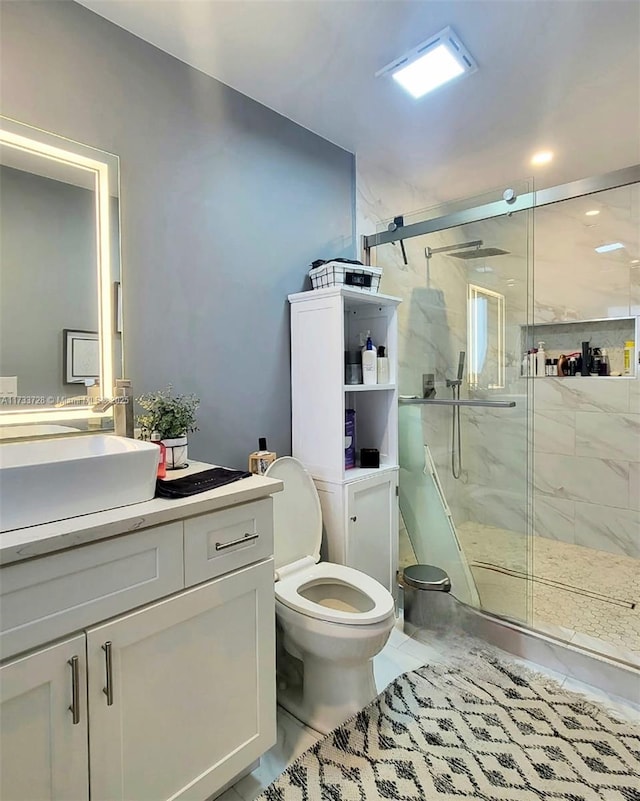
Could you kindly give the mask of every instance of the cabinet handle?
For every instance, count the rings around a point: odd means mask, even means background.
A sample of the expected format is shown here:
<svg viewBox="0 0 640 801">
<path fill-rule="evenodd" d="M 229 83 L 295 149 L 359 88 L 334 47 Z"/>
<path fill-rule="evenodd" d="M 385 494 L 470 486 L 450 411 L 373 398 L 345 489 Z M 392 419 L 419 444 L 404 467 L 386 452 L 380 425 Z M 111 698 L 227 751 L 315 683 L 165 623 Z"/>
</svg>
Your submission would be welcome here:
<svg viewBox="0 0 640 801">
<path fill-rule="evenodd" d="M 112 667 L 112 645 L 111 641 L 106 641 L 102 647 L 102 649 L 105 653 L 106 681 L 106 687 L 103 688 L 103 692 L 107 698 L 107 705 L 109 706 L 113 705 L 113 690 Z"/>
<path fill-rule="evenodd" d="M 73 725 L 79 724 L 80 720 L 79 684 L 79 660 L 78 656 L 74 656 L 67 661 L 71 668 L 72 674 L 72 697 L 71 704 L 68 709 L 72 712 L 72 719 Z"/>
<path fill-rule="evenodd" d="M 352 522 L 356 522 L 357 518 L 357 516 L 353 515 L 355 516 L 351 516 L 350 519 Z"/>
<path fill-rule="evenodd" d="M 234 546 L 240 544 L 245 543 L 249 541 L 257 539 L 260 535 L 257 533 L 251 534 L 249 533 L 245 533 L 244 536 L 235 540 L 225 543 L 216 542 L 215 547 L 216 551 L 220 551 Z"/>
</svg>

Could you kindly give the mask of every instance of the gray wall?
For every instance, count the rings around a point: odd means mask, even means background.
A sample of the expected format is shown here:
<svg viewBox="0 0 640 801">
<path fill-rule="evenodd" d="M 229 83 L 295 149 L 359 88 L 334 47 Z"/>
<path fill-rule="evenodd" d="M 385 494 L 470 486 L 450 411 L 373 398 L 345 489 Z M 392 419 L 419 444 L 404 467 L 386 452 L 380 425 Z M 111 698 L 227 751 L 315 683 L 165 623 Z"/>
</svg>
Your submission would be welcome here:
<svg viewBox="0 0 640 801">
<path fill-rule="evenodd" d="M 172 383 L 179 392 L 196 392 L 201 398 L 200 431 L 192 437 L 192 457 L 242 467 L 260 435 L 267 436 L 270 447 L 281 453 L 290 453 L 290 385 L 287 293 L 303 289 L 306 269 L 312 259 L 355 255 L 354 218 L 354 157 L 270 110 L 154 48 L 84 8 L 65 2 L 3 2 L 0 8 L 0 97 L 5 115 L 117 154 L 121 157 L 122 266 L 124 293 L 125 372 L 133 379 L 136 394 Z"/>
<path fill-rule="evenodd" d="M 98 330 L 95 205 L 94 193 L 88 190 L 7 167 L 0 168 L 0 375 L 18 375 L 18 394 L 22 396 L 41 395 L 65 396 L 85 394 L 85 386 L 63 384 L 63 329 Z"/>
</svg>

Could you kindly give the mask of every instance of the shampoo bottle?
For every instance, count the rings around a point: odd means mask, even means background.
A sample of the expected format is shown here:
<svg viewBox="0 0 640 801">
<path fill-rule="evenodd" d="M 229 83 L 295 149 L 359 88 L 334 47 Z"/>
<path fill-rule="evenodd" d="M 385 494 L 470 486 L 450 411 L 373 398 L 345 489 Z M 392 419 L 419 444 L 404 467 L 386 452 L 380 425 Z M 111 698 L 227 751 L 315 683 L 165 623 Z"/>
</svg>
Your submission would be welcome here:
<svg viewBox="0 0 640 801">
<path fill-rule="evenodd" d="M 363 349 L 362 354 L 363 383 L 367 385 L 377 384 L 377 355 L 369 332 L 368 330 L 366 343 Z"/>
<path fill-rule="evenodd" d="M 385 346 L 379 345 L 377 351 L 377 384 L 389 384 L 390 380 L 389 369 L 389 362 L 388 358 L 385 354 Z"/>
<path fill-rule="evenodd" d="M 546 354 L 544 350 L 544 342 L 540 341 L 538 344 L 537 356 L 536 361 L 536 377 L 544 377 L 546 373 L 545 369 L 546 363 Z"/>
<path fill-rule="evenodd" d="M 635 344 L 633 340 L 627 340 L 625 342 L 623 354 L 623 375 L 632 375 L 634 368 L 634 354 Z"/>
</svg>

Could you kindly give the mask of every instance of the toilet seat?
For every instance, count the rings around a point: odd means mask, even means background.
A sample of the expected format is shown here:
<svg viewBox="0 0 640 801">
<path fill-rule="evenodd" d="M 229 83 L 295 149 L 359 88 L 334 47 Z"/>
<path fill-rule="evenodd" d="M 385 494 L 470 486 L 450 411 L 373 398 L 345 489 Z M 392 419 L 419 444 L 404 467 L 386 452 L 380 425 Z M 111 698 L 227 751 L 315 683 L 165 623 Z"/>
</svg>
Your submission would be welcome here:
<svg viewBox="0 0 640 801">
<path fill-rule="evenodd" d="M 276 571 L 275 595 L 277 600 L 288 608 L 305 616 L 332 623 L 358 626 L 377 623 L 395 614 L 395 605 L 392 595 L 376 580 L 352 567 L 319 561 L 322 532 L 322 517 L 318 493 L 311 477 L 300 461 L 289 456 L 279 458 L 269 465 L 265 475 L 283 480 L 284 490 L 273 497 L 274 521 L 274 559 Z"/>
<path fill-rule="evenodd" d="M 353 625 L 366 625 L 380 622 L 394 613 L 394 600 L 388 591 L 376 580 L 357 570 L 343 565 L 321 562 L 306 570 L 294 573 L 276 582 L 275 587 L 276 599 L 289 608 L 306 616 L 330 622 Z M 365 611 L 347 611 L 329 607 L 304 596 L 300 592 L 317 584 L 329 587 L 333 584 L 349 588 L 371 607 Z"/>
</svg>

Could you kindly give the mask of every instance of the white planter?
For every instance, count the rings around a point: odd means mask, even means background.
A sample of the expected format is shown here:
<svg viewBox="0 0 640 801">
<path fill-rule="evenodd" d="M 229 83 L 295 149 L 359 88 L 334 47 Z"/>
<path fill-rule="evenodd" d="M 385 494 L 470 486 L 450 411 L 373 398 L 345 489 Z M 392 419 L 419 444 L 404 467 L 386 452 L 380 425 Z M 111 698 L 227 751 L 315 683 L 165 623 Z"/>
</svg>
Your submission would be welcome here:
<svg viewBox="0 0 640 801">
<path fill-rule="evenodd" d="M 186 466 L 187 462 L 187 453 L 188 447 L 187 436 L 183 435 L 182 437 L 160 440 L 164 445 L 166 449 L 166 466 L 168 470 L 177 469 Z"/>
</svg>

